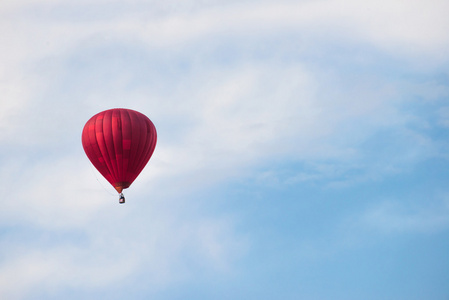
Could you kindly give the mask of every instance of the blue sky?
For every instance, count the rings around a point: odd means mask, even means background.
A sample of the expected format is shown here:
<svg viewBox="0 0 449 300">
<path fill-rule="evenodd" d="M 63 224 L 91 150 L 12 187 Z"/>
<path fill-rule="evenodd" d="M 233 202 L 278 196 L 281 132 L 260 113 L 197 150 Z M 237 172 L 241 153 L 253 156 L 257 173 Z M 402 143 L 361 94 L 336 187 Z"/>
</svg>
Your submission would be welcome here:
<svg viewBox="0 0 449 300">
<path fill-rule="evenodd" d="M 0 219 L 0 299 L 448 299 L 449 295 L 449 58 L 449 3 L 445 1 L 363 1 L 341 0 L 299 1 L 280 0 L 238 1 L 105 1 L 7 0 L 0 3 L 0 145 L 0 185 L 4 191 Z M 147 115 L 158 129 L 158 143 L 151 161 L 126 193 L 127 203 L 119 206 L 115 191 L 90 164 L 81 147 L 81 131 L 86 121 L 95 113 L 115 107 L 133 108 Z"/>
</svg>

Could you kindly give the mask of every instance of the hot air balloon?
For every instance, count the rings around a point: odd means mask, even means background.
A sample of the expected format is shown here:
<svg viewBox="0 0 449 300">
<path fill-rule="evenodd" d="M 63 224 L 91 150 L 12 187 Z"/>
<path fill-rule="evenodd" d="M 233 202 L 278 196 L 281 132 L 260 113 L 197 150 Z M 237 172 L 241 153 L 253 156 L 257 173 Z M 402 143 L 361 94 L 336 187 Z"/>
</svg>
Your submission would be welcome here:
<svg viewBox="0 0 449 300">
<path fill-rule="evenodd" d="M 141 172 L 153 154 L 156 145 L 157 137 L 156 128 L 149 118 L 143 114 L 134 110 L 119 108 L 115 108 L 98 113 L 88 120 L 84 127 L 82 134 L 82 145 L 87 156 L 94 166 L 117 191 L 120 195 L 119 199 L 119 203 L 124 203 L 125 199 L 122 191 L 130 186 Z"/>
</svg>

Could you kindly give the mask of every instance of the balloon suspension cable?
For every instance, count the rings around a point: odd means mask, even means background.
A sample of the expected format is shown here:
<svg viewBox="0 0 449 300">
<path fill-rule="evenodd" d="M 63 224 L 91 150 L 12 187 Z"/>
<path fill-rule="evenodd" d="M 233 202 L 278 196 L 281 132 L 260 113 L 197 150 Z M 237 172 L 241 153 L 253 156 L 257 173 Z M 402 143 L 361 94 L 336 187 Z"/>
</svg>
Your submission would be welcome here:
<svg viewBox="0 0 449 300">
<path fill-rule="evenodd" d="M 124 204 L 125 202 L 125 198 L 123 193 L 120 193 L 119 198 L 119 202 L 120 204 Z"/>
<path fill-rule="evenodd" d="M 109 191 L 101 182 L 98 178 L 97 173 L 96 175 L 95 170 L 92 165 L 90 165 L 90 169 L 96 180 L 99 184 L 109 195 L 114 196 L 114 194 Z"/>
</svg>

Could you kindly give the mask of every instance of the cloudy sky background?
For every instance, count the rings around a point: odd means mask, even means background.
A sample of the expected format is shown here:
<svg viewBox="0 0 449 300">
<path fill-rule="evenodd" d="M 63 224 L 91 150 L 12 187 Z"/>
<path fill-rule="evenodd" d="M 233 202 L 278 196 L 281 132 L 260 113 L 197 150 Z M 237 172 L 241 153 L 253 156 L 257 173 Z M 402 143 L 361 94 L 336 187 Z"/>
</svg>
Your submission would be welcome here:
<svg viewBox="0 0 449 300">
<path fill-rule="evenodd" d="M 4 0 L 0 4 L 0 184 L 3 198 L 0 213 L 0 299 L 437 299 L 449 299 L 449 31 L 448 0 L 415 1 L 289 0 L 106 1 Z M 119 206 L 116 192 L 91 166 L 81 147 L 81 130 L 91 115 L 115 107 L 133 108 L 147 115 L 158 129 L 158 144 L 150 163 L 126 193 L 127 203 Z"/>
</svg>

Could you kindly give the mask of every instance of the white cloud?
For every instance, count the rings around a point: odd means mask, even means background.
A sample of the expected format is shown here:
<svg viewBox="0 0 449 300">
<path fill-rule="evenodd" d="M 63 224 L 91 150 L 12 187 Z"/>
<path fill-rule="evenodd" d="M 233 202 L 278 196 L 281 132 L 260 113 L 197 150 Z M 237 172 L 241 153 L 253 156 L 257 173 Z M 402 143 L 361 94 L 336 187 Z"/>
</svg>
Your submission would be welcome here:
<svg viewBox="0 0 449 300">
<path fill-rule="evenodd" d="M 346 171 L 367 167 L 361 145 L 379 130 L 395 128 L 406 141 L 405 165 L 431 151 L 431 140 L 404 129 L 411 116 L 399 110 L 406 83 L 392 82 L 374 75 L 348 80 L 338 67 L 312 66 L 303 58 L 304 48 L 288 50 L 296 56 L 289 61 L 282 50 L 268 50 L 266 57 L 254 58 L 252 50 L 260 48 L 261 41 L 271 44 L 274 38 L 286 34 L 306 42 L 307 53 L 313 53 L 323 41 L 370 45 L 394 55 L 427 58 L 434 56 L 437 61 L 446 61 L 449 42 L 448 32 L 447 2 L 392 1 L 384 2 L 337 1 L 233 2 L 210 2 L 204 6 L 199 2 L 160 4 L 156 1 L 118 13 L 104 0 L 71 4 L 49 1 L 2 2 L 0 46 L 0 88 L 2 109 L 0 113 L 0 139 L 4 145 L 0 181 L 8 195 L 0 213 L 1 224 L 7 227 L 16 224 L 35 230 L 36 236 L 30 241 L 3 239 L 0 253 L 8 258 L 0 266 L 0 282 L 9 283 L 0 288 L 0 295 L 6 298 L 25 297 L 35 289 L 49 290 L 68 287 L 89 289 L 116 283 L 128 276 L 145 273 L 157 289 L 174 281 L 211 273 L 231 274 L 238 258 L 246 253 L 249 242 L 236 231 L 234 219 L 224 214 L 218 216 L 187 201 L 192 191 L 246 173 L 250 167 L 280 157 L 309 162 L 311 171 L 287 176 L 286 183 L 335 178 L 344 179 Z M 99 185 L 80 147 L 81 127 L 93 113 L 121 104 L 150 114 L 160 132 L 159 143 L 149 165 L 128 192 L 128 204 L 119 207 L 115 196 L 108 197 L 101 184 L 112 190 L 103 179 Z M 382 231 L 436 230 L 448 226 L 447 210 L 407 212 L 385 205 L 365 214 L 360 222 Z M 99 60 L 105 51 L 89 52 L 90 49 L 109 49 L 119 45 L 141 50 L 138 63 L 131 65 L 125 56 L 113 56 L 113 61 L 120 61 L 110 79 L 105 81 L 94 71 L 109 63 Z M 231 64 L 216 61 L 214 55 L 222 46 L 237 42 L 248 42 L 237 50 L 246 51 Z M 431 86 L 420 86 L 415 93 L 436 99 L 447 94 L 444 86 L 436 92 Z M 171 62 L 185 56 L 194 65 L 182 76 Z M 70 238 L 61 245 L 57 238 L 75 231 L 85 240 L 81 246 Z M 109 6 L 108 16 L 76 14 L 89 7 L 95 12 Z M 274 182 L 281 176 L 268 170 L 260 180 Z M 162 61 L 162 69 L 173 67 L 172 73 L 162 75 L 153 61 Z M 85 69 L 78 70 L 76 58 L 87 56 Z M 446 109 L 440 109 L 441 123 L 446 124 Z M 146 65 L 146 72 L 136 71 L 136 64 Z M 392 167 L 395 163 L 379 160 L 381 165 Z M 164 14 L 155 14 L 153 4 Z M 167 83 L 172 74 L 180 76 Z M 48 235 L 50 241 L 38 240 Z M 95 88 L 84 83 L 93 81 Z"/>
<path fill-rule="evenodd" d="M 0 297 L 16 299 L 27 299 L 37 291 L 41 293 L 57 293 L 66 289 L 88 291 L 119 283 L 144 274 L 151 284 L 144 287 L 149 290 L 157 290 L 172 283 L 191 279 L 211 272 L 231 276 L 236 260 L 246 253 L 247 241 L 236 233 L 234 220 L 226 215 L 210 217 L 208 212 L 190 199 L 187 189 L 173 194 L 166 193 L 163 188 L 154 184 L 127 191 L 127 203 L 119 206 L 117 196 L 104 180 L 96 181 L 96 173 L 89 169 L 87 158 L 78 155 L 49 158 L 33 163 L 16 159 L 2 167 L 0 178 L 3 185 L 9 187 L 0 216 L 2 226 L 7 234 L 0 240 L 2 260 L 0 264 L 0 281 L 4 283 L 0 289 Z M 112 196 L 102 188 L 109 188 Z M 14 230 L 15 234 L 9 234 L 9 230 Z"/>
<path fill-rule="evenodd" d="M 0 126 L 4 127 L 1 138 L 9 143 L 30 146 L 55 144 L 66 134 L 74 135 L 78 133 L 73 126 L 82 127 L 83 113 L 93 112 L 122 101 L 152 113 L 159 120 L 181 120 L 171 132 L 182 131 L 182 135 L 174 136 L 170 141 L 162 135 L 153 160 L 153 170 L 141 175 L 144 182 L 159 176 L 170 176 L 196 173 L 197 182 L 242 172 L 246 166 L 280 155 L 286 155 L 299 159 L 346 159 L 361 158 L 358 147 L 380 128 L 400 127 L 405 125 L 409 117 L 398 111 L 402 83 L 386 83 L 383 79 L 370 77 L 350 82 L 339 79 L 341 71 L 316 70 L 297 60 L 288 65 L 277 57 L 278 52 L 263 60 L 251 59 L 226 68 L 198 57 L 190 52 L 185 55 L 195 60 L 196 66 L 185 76 L 189 78 L 171 90 L 169 85 L 163 86 L 163 91 L 152 90 L 141 83 L 130 90 L 123 89 L 137 78 L 132 68 L 126 69 L 103 87 L 100 79 L 97 89 L 77 85 L 71 86 L 68 92 L 76 95 L 78 87 L 84 89 L 77 99 L 61 94 L 65 90 L 58 78 L 72 74 L 62 63 L 84 50 L 98 47 L 110 37 L 132 43 L 140 39 L 146 43 L 147 50 L 165 46 L 175 59 L 183 51 L 171 50 L 176 45 L 202 43 L 215 34 L 220 37 L 258 35 L 270 39 L 271 32 L 295 30 L 311 33 L 321 32 L 315 39 L 334 33 L 364 41 L 382 33 L 399 43 L 415 38 L 403 28 L 390 33 L 385 26 L 395 27 L 390 23 L 423 25 L 422 30 L 429 31 L 445 26 L 446 18 L 438 17 L 444 3 L 437 1 L 422 8 L 423 15 L 415 14 L 422 4 L 414 1 L 409 7 L 401 2 L 390 2 L 385 8 L 376 2 L 363 4 L 351 1 L 320 1 L 316 2 L 251 3 L 233 4 L 175 12 L 155 18 L 144 18 L 145 11 L 130 11 L 122 16 L 116 15 L 113 19 L 85 20 L 78 22 L 56 18 L 44 18 L 38 14 L 16 22 L 6 17 L 2 22 L 9 33 L 3 36 L 6 56 L 14 58 L 7 66 L 2 87 L 9 90 L 4 110 L 0 113 Z M 434 9 L 437 14 L 433 22 L 422 23 Z M 49 57 L 52 62 L 44 74 L 39 73 Z M 424 44 L 440 49 L 442 45 L 425 40 Z M 80 73 L 81 77 L 98 66 L 93 65 Z M 393 17 L 397 13 L 405 16 L 401 22 Z M 64 109 L 75 115 L 77 120 L 64 114 Z M 426 87 L 423 93 L 427 94 L 433 89 Z M 23 115 L 33 126 L 23 121 Z M 423 40 L 416 37 L 416 44 Z M 198 55 L 209 53 L 207 49 Z"/>
<path fill-rule="evenodd" d="M 438 60 L 447 58 L 443 52 L 449 48 L 449 40 L 446 35 L 449 25 L 445 13 L 448 9 L 447 1 L 434 1 L 430 2 L 418 1 L 363 1 L 332 0 L 328 1 L 278 2 L 267 2 L 260 6 L 258 2 L 249 2 L 242 4 L 199 10 L 193 13 L 175 14 L 153 22 L 145 22 L 144 27 L 128 24 L 135 28 L 140 34 L 142 39 L 154 44 L 162 43 L 171 45 L 202 37 L 215 35 L 224 36 L 235 35 L 252 36 L 269 35 L 284 31 L 292 31 L 315 40 L 326 39 L 340 39 L 352 42 L 366 42 L 400 56 L 409 55 L 414 58 L 424 53 L 428 58 L 433 57 Z"/>
<path fill-rule="evenodd" d="M 12 54 L 22 57 L 38 57 L 44 53 L 60 53 L 75 46 L 81 41 L 94 36 L 100 39 L 116 38 L 145 41 L 151 46 L 171 47 L 202 38 L 236 36 L 270 36 L 283 31 L 293 31 L 307 35 L 311 38 L 318 40 L 331 37 L 371 43 L 381 48 L 404 54 L 429 53 L 442 59 L 449 44 L 449 40 L 446 34 L 449 24 L 445 14 L 448 8 L 447 0 L 435 0 L 431 2 L 417 1 L 376 1 L 328 0 L 330 1 L 272 2 L 258 2 L 230 3 L 218 5 L 194 5 L 196 9 L 189 9 L 187 4 L 184 10 L 172 10 L 168 13 L 154 16 L 150 13 L 161 6 L 154 2 L 143 7 L 131 5 L 121 14 L 115 14 L 107 18 L 101 18 L 100 11 L 109 4 L 101 1 L 96 4 L 78 4 L 81 8 L 65 3 L 41 2 L 40 6 L 49 8 L 56 7 L 56 12 L 63 12 L 70 17 L 70 10 L 76 15 L 93 9 L 99 18 L 81 18 L 76 22 L 69 18 L 65 20 L 51 13 L 51 9 L 39 11 L 40 15 L 31 13 L 27 9 L 29 3 L 21 4 L 28 19 L 3 19 L 2 26 L 5 30 L 3 35 L 3 46 L 13 50 Z M 182 4 L 174 2 L 176 7 Z M 21 12 L 17 7 L 16 14 Z"/>
<path fill-rule="evenodd" d="M 110 256 L 111 251 L 106 248 L 100 249 L 78 249 L 74 247 L 63 247 L 38 250 L 34 249 L 26 250 L 22 249 L 15 255 L 8 255 L 8 260 L 1 265 L 0 274 L 0 279 L 2 283 L 0 290 L 0 296 L 4 298 L 13 299 L 28 299 L 33 297 L 32 295 L 38 293 L 46 292 L 50 294 L 64 289 L 71 288 L 77 289 L 81 287 L 85 289 L 93 289 L 110 285 L 114 283 L 117 284 L 128 276 L 136 269 L 136 258 L 130 256 L 122 255 Z M 101 251 L 101 255 L 92 255 L 96 251 Z"/>
<path fill-rule="evenodd" d="M 99 220 L 85 224 L 86 228 L 78 234 L 84 236 L 85 241 L 78 243 L 70 239 L 60 241 L 47 239 L 52 235 L 56 239 L 61 235 L 70 235 L 71 231 L 60 231 L 59 235 L 55 232 L 43 232 L 34 237 L 47 240 L 48 245 L 42 241 L 37 244 L 33 241 L 11 244 L 3 242 L 2 256 L 6 258 L 0 269 L 0 277 L 4 284 L 0 290 L 0 296 L 7 298 L 28 299 L 36 291 L 43 293 L 56 293 L 66 289 L 73 289 L 84 292 L 118 284 L 126 285 L 130 279 L 140 283 L 139 275 L 144 274 L 146 284 L 140 288 L 146 290 L 158 290 L 168 285 L 204 276 L 209 273 L 231 276 L 235 262 L 245 251 L 245 246 L 235 239 L 234 232 L 228 232 L 229 223 L 220 223 L 215 220 L 204 221 L 176 220 L 168 211 L 158 211 L 148 214 L 145 218 L 135 213 L 131 216 L 115 219 L 111 216 L 98 216 Z"/>
</svg>

